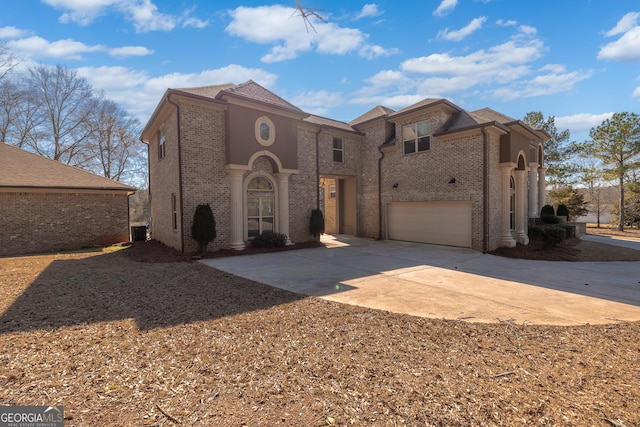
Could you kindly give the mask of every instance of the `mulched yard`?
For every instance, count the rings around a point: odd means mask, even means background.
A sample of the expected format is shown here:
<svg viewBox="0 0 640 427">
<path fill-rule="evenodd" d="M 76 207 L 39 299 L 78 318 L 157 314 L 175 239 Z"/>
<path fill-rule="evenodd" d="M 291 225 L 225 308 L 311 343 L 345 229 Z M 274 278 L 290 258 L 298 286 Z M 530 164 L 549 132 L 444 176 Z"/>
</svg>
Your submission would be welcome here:
<svg viewBox="0 0 640 427">
<path fill-rule="evenodd" d="M 112 253 L 93 252 L 0 258 L 0 405 L 64 405 L 67 426 L 274 426 L 399 426 L 515 425 L 640 426 L 640 323 L 620 323 L 600 326 L 558 327 L 520 324 L 498 319 L 495 324 L 476 324 L 463 321 L 425 319 L 329 302 L 268 287 L 209 268 L 150 241 Z"/>
</svg>

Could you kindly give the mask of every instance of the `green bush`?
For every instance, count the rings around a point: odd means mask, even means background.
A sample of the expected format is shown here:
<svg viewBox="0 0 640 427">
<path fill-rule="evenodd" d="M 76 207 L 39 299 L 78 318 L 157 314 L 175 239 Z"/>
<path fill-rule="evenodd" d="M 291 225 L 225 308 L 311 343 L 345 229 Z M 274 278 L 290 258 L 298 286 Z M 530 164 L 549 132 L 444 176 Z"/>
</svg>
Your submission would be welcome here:
<svg viewBox="0 0 640 427">
<path fill-rule="evenodd" d="M 545 247 L 551 247 L 556 245 L 560 243 L 566 239 L 566 231 L 564 227 L 558 226 L 553 225 L 545 227 L 543 238 L 544 243 Z"/>
<path fill-rule="evenodd" d="M 316 240 L 319 240 L 321 234 L 325 232 L 325 222 L 323 212 L 319 209 L 315 209 L 311 212 L 309 230 L 311 235 L 313 235 Z"/>
<path fill-rule="evenodd" d="M 544 229 L 542 226 L 538 225 L 533 225 L 535 226 L 530 226 L 528 229 L 528 234 L 529 238 L 533 239 L 534 238 L 540 238 L 544 236 Z"/>
<path fill-rule="evenodd" d="M 554 215 L 555 217 L 555 211 L 552 205 L 544 205 L 542 208 L 541 213 L 541 217 L 547 215 Z"/>
<path fill-rule="evenodd" d="M 287 235 L 280 233 L 264 232 L 251 240 L 252 246 L 256 248 L 264 248 L 285 247 L 287 240 Z"/>
<path fill-rule="evenodd" d="M 569 216 L 569 211 L 568 207 L 564 204 L 560 204 L 557 209 L 557 216 L 563 216 L 568 218 Z"/>
<path fill-rule="evenodd" d="M 204 252 L 208 244 L 216 238 L 216 223 L 211 209 L 209 204 L 199 204 L 196 208 L 191 229 L 192 238 L 198 243 L 199 248 L 199 252 Z"/>
<path fill-rule="evenodd" d="M 551 214 L 542 214 L 540 218 L 543 224 L 556 224 L 560 223 L 560 219 L 558 216 Z"/>
</svg>

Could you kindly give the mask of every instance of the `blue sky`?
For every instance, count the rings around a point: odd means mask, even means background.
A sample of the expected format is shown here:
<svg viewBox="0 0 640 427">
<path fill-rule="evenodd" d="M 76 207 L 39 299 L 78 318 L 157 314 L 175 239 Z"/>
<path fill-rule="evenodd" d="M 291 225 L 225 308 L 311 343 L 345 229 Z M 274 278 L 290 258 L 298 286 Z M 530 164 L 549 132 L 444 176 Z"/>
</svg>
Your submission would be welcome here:
<svg viewBox="0 0 640 427">
<path fill-rule="evenodd" d="M 519 120 L 529 111 L 540 111 L 546 116 L 554 115 L 559 129 L 570 128 L 573 140 L 586 140 L 588 131 L 615 112 L 639 112 L 640 101 L 640 4 L 637 0 L 571 0 L 553 1 L 495 0 L 373 1 L 300 0 L 302 6 L 313 9 L 324 21 L 310 17 L 313 28 L 307 27 L 295 9 L 296 1 L 132 0 L 2 0 L 0 19 L 0 39 L 25 66 L 33 64 L 61 64 L 78 70 L 91 84 L 138 117 L 144 125 L 166 89 L 242 82 L 253 79 L 306 111 L 346 122 L 379 104 L 396 110 L 428 97 L 443 97 L 468 110 L 489 107 Z"/>
</svg>

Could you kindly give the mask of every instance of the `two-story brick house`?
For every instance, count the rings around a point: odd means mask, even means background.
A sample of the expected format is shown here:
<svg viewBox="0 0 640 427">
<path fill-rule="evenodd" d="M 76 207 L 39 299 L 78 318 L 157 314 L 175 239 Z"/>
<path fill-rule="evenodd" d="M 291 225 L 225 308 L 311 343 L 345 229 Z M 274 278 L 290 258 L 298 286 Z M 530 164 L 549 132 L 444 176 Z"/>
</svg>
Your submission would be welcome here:
<svg viewBox="0 0 640 427">
<path fill-rule="evenodd" d="M 445 99 L 427 99 L 399 111 L 378 106 L 348 123 L 308 114 L 251 80 L 243 84 L 167 90 L 144 130 L 141 139 L 148 144 L 152 227 L 152 237 L 185 252 L 196 251 L 197 245 L 189 235 L 195 207 L 203 202 L 211 205 L 217 223 L 217 237 L 210 248 L 243 248 L 253 236 L 270 231 L 286 234 L 293 243 L 309 240 L 309 216 L 315 207 L 324 209 L 327 233 L 351 234 L 364 237 L 413 241 L 467 247 L 482 251 L 528 242 L 526 219 L 537 216 L 544 199 L 544 177 L 543 144 L 549 135 L 489 109 L 467 112 Z"/>
</svg>

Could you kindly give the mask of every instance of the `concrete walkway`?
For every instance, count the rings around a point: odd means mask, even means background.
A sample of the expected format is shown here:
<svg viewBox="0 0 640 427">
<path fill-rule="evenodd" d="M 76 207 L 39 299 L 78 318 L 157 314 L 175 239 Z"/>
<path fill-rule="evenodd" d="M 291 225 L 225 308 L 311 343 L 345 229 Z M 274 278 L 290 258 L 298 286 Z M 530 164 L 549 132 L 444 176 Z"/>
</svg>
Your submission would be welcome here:
<svg viewBox="0 0 640 427">
<path fill-rule="evenodd" d="M 205 264 L 235 275 L 294 292 L 349 304 L 432 318 L 459 319 L 474 322 L 495 322 L 506 319 L 521 323 L 563 325 L 598 324 L 640 320 L 640 262 L 561 262 L 520 260 L 498 257 L 466 249 L 393 241 L 378 241 L 347 236 L 323 236 L 326 247 L 247 256 L 201 260 Z"/>
</svg>

